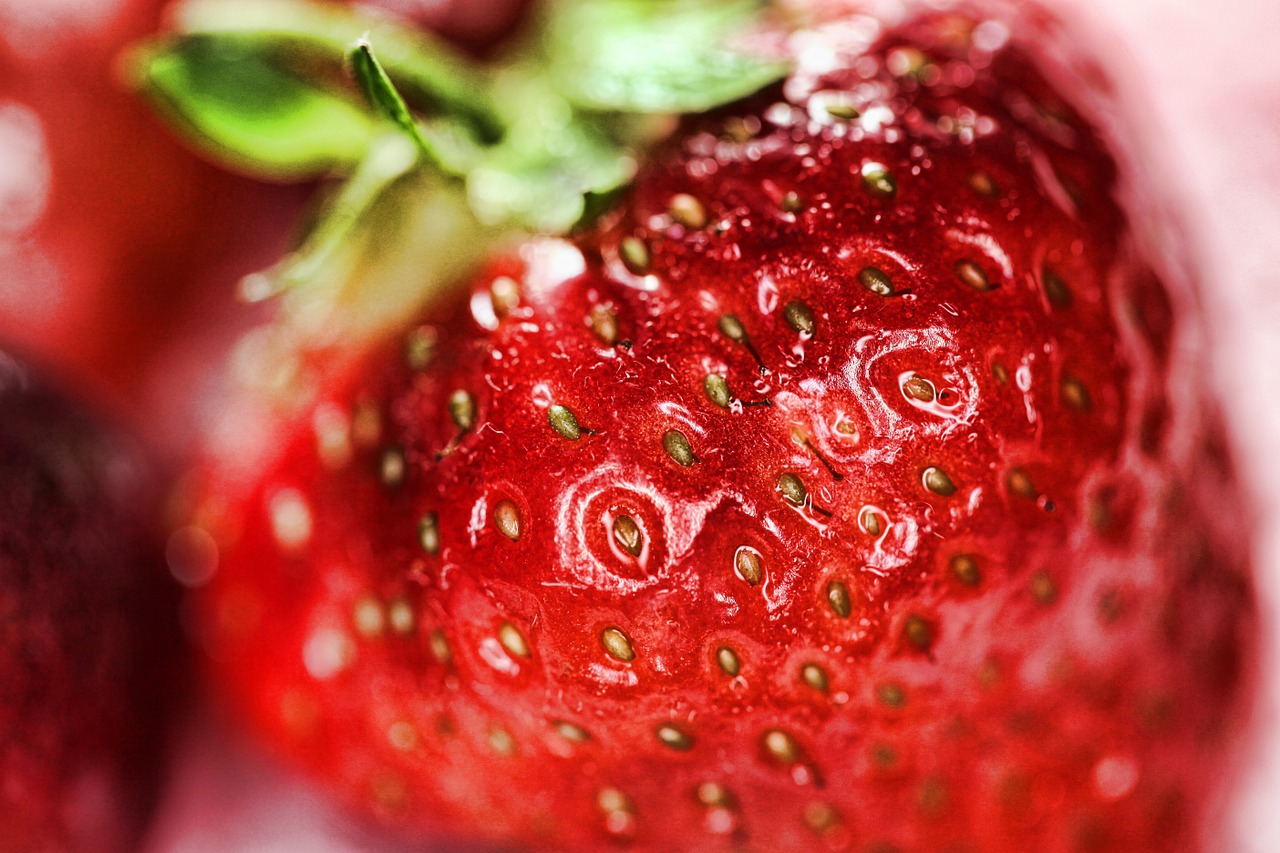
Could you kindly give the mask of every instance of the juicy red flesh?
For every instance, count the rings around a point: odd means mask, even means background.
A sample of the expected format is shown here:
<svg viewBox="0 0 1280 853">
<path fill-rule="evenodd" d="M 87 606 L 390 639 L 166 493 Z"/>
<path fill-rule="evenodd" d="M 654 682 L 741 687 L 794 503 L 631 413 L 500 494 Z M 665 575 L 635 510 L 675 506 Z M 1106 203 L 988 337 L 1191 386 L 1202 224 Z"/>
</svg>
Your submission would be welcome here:
<svg viewBox="0 0 1280 853">
<path fill-rule="evenodd" d="M 6 851 L 135 850 L 158 782 L 166 703 L 162 695 L 170 679 L 176 635 L 153 544 L 145 473 L 135 450 L 78 410 L 73 403 L 43 387 L 5 353 L 0 353 L 0 560 L 0 810 L 0 848 Z"/>
<path fill-rule="evenodd" d="M 1177 345 L 1193 320 L 1147 261 L 1116 196 L 1117 168 L 1092 127 L 1046 83 L 1023 53 L 960 19 L 936 15 L 905 27 L 864 52 L 855 35 L 826 32 L 838 70 L 796 74 L 778 91 L 688 124 L 646 164 L 624 205 L 574 241 L 534 240 L 483 277 L 467 299 L 430 311 L 406 338 L 372 355 L 352 376 L 327 378 L 306 414 L 284 427 L 271 453 L 217 476 L 198 518 L 222 543 L 222 564 L 204 601 L 209 642 L 227 688 L 264 736 L 359 806 L 397 823 L 561 849 L 601 849 L 612 837 L 643 850 L 1194 850 L 1228 770 L 1248 685 L 1254 622 L 1239 500 L 1203 384 Z"/>
</svg>

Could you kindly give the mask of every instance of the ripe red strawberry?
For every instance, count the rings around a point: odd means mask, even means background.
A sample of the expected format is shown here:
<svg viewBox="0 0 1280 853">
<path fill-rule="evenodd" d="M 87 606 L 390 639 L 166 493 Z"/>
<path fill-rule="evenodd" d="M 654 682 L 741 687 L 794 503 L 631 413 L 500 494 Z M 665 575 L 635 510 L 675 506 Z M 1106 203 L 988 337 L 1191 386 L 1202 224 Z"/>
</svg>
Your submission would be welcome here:
<svg viewBox="0 0 1280 853">
<path fill-rule="evenodd" d="M 9 355 L 0 351 L 0 571 L 0 821 L 0 848 L 6 851 L 135 850 L 155 792 L 168 702 L 162 692 L 170 675 L 176 633 L 151 536 L 147 478 L 134 449 L 85 415 L 69 400 L 48 389 Z"/>
<path fill-rule="evenodd" d="M 1002 22 L 935 13 L 879 35 L 864 18 L 793 37 L 799 67 L 778 89 L 688 122 L 649 158 L 620 206 L 572 240 L 536 239 L 493 267 L 466 299 L 431 307 L 405 337 L 322 377 L 302 415 L 277 425 L 241 418 L 197 516 L 220 541 L 221 565 L 204 599 L 207 639 L 223 684 L 263 737 L 356 805 L 395 823 L 556 849 L 598 850 L 617 839 L 641 850 L 1199 851 L 1230 770 L 1251 681 L 1254 612 L 1238 497 L 1211 407 L 1185 347 L 1195 328 L 1177 279 L 1155 269 L 1119 200 L 1119 173 L 1095 126 L 1045 80 Z"/>
</svg>

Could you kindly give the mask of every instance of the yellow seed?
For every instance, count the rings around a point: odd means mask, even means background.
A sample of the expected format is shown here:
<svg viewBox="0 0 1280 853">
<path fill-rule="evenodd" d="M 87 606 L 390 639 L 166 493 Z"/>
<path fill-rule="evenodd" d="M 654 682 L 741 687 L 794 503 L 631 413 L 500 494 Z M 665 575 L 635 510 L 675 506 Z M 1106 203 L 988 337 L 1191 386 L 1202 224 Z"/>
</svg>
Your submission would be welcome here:
<svg viewBox="0 0 1280 853">
<path fill-rule="evenodd" d="M 584 743 L 590 740 L 590 734 L 582 727 L 566 721 L 561 720 L 553 722 L 554 727 L 559 736 L 573 743 Z"/>
<path fill-rule="evenodd" d="M 951 557 L 950 566 L 953 573 L 963 584 L 974 588 L 980 583 L 981 575 L 979 568 L 973 557 L 963 554 L 959 554 Z"/>
<path fill-rule="evenodd" d="M 1006 484 L 1010 492 L 1024 498 L 1031 499 L 1038 497 L 1038 492 L 1030 477 L 1023 468 L 1013 468 L 1006 477 Z"/>
<path fill-rule="evenodd" d="M 608 305 L 598 304 L 591 308 L 590 321 L 592 330 L 600 341 L 609 346 L 615 345 L 618 337 L 618 322 L 616 313 Z"/>
<path fill-rule="evenodd" d="M 666 432 L 663 437 L 663 446 L 670 458 L 682 466 L 689 467 L 699 460 L 694 456 L 687 438 L 682 432 L 673 429 Z"/>
<path fill-rule="evenodd" d="M 464 432 L 473 428 L 475 421 L 475 400 L 467 391 L 459 389 L 454 391 L 450 396 L 447 406 L 451 418 L 457 429 Z"/>
<path fill-rule="evenodd" d="M 1063 378 L 1061 385 L 1061 391 L 1062 397 L 1067 406 L 1076 411 L 1089 411 L 1092 407 L 1092 402 L 1088 391 L 1080 381 L 1072 378 Z"/>
<path fill-rule="evenodd" d="M 955 266 L 955 273 L 960 281 L 979 292 L 987 292 L 993 289 L 993 285 L 984 270 L 971 260 L 962 259 Z"/>
<path fill-rule="evenodd" d="M 879 513 L 873 507 L 864 507 L 861 511 L 859 517 L 859 523 L 868 534 L 874 537 L 878 537 L 883 532 Z"/>
<path fill-rule="evenodd" d="M 429 636 L 429 645 L 433 656 L 440 664 L 447 664 L 452 658 L 452 653 L 447 639 L 442 631 L 438 629 L 431 632 Z"/>
<path fill-rule="evenodd" d="M 636 275 L 644 275 L 649 271 L 651 260 L 649 248 L 640 238 L 630 236 L 623 239 L 619 246 L 619 256 L 628 270 Z"/>
<path fill-rule="evenodd" d="M 644 546 L 643 535 L 634 519 L 626 515 L 619 515 L 613 520 L 612 531 L 615 542 L 627 553 L 637 558 L 641 555 Z"/>
<path fill-rule="evenodd" d="M 923 484 L 930 492 L 946 497 L 954 494 L 957 489 L 945 471 L 935 466 L 930 466 L 923 471 Z"/>
<path fill-rule="evenodd" d="M 565 406 L 554 404 L 548 408 L 548 420 L 552 428 L 563 437 L 572 441 L 577 441 L 581 436 L 581 429 L 573 412 Z"/>
<path fill-rule="evenodd" d="M 829 689 L 829 682 L 828 677 L 824 669 L 818 665 L 813 663 L 806 663 L 801 668 L 800 675 L 802 680 L 806 685 L 815 690 L 822 693 L 827 693 Z"/>
<path fill-rule="evenodd" d="M 777 487 L 787 501 L 798 508 L 804 506 L 807 498 L 807 491 L 801 479 L 793 473 L 785 472 L 777 479 Z"/>
<path fill-rule="evenodd" d="M 680 193 L 673 196 L 670 200 L 668 209 L 671 217 L 674 221 L 690 229 L 700 229 L 704 227 L 707 221 L 705 209 L 697 198 L 687 193 Z"/>
<path fill-rule="evenodd" d="M 892 281 L 884 271 L 874 266 L 866 266 L 859 272 L 858 277 L 865 289 L 880 296 L 892 296 L 894 292 Z"/>
<path fill-rule="evenodd" d="M 927 621 L 918 615 L 912 614 L 907 619 L 904 625 L 903 633 L 908 642 L 916 649 L 922 651 L 928 651 L 934 641 L 934 629 Z"/>
<path fill-rule="evenodd" d="M 601 632 L 600 639 L 601 643 L 606 652 L 612 657 L 623 662 L 629 662 L 635 659 L 636 655 L 630 639 L 619 629 L 615 627 L 610 627 Z"/>
<path fill-rule="evenodd" d="M 895 179 L 884 164 L 869 161 L 862 166 L 861 173 L 864 186 L 874 195 L 884 198 L 892 198 L 896 193 L 897 187 Z"/>
<path fill-rule="evenodd" d="M 497 503 L 494 510 L 494 523 L 500 533 L 513 541 L 518 541 L 522 533 L 520 513 L 514 503 L 506 498 Z"/>
<path fill-rule="evenodd" d="M 732 401 L 732 396 L 725 379 L 717 374 L 710 374 L 705 378 L 704 386 L 707 396 L 713 403 L 721 408 L 728 409 Z"/>
<path fill-rule="evenodd" d="M 832 611 L 840 618 L 848 618 L 852 609 L 852 604 L 846 585 L 839 581 L 831 581 L 828 585 L 826 591 L 827 601 Z"/>
<path fill-rule="evenodd" d="M 437 515 L 433 512 L 429 512 L 420 519 L 418 527 L 419 542 L 424 552 L 431 555 L 439 554 L 440 547 L 440 535 Z"/>
<path fill-rule="evenodd" d="M 655 729 L 655 733 L 661 743 L 671 749 L 678 751 L 687 751 L 693 747 L 693 739 L 678 727 L 670 723 L 662 723 Z"/>
<path fill-rule="evenodd" d="M 795 763 L 799 759 L 800 753 L 799 747 L 794 738 L 788 733 L 779 729 L 768 729 L 763 736 L 763 745 L 769 756 L 780 763 L 789 764 Z"/>
<path fill-rule="evenodd" d="M 794 330 L 807 337 L 813 337 L 816 328 L 815 319 L 811 310 L 805 303 L 798 301 L 791 301 L 784 307 L 783 314 L 786 321 Z"/>
<path fill-rule="evenodd" d="M 968 181 L 969 187 L 976 193 L 981 196 L 988 198 L 996 198 L 999 194 L 999 188 L 991 177 L 986 173 L 982 171 L 976 171 L 970 174 Z"/>
<path fill-rule="evenodd" d="M 508 652 L 514 656 L 528 659 L 531 655 L 526 637 L 517 627 L 510 622 L 503 622 L 499 628 L 498 637 L 500 643 Z"/>
<path fill-rule="evenodd" d="M 696 790 L 696 796 L 700 803 L 709 808 L 731 808 L 735 801 L 733 794 L 722 784 L 711 781 L 700 783 Z"/>
<path fill-rule="evenodd" d="M 763 565 L 759 554 L 753 549 L 744 546 L 737 549 L 735 556 L 735 567 L 737 572 L 742 579 L 752 586 L 758 585 L 763 580 Z"/>
<path fill-rule="evenodd" d="M 925 403 L 930 403 L 934 401 L 936 394 L 933 384 L 926 380 L 918 376 L 912 376 L 903 384 L 903 390 L 908 396 Z"/>
<path fill-rule="evenodd" d="M 724 673 L 730 676 L 737 676 L 740 670 L 740 659 L 733 649 L 726 646 L 722 646 L 717 649 L 716 654 L 717 664 Z"/>
</svg>

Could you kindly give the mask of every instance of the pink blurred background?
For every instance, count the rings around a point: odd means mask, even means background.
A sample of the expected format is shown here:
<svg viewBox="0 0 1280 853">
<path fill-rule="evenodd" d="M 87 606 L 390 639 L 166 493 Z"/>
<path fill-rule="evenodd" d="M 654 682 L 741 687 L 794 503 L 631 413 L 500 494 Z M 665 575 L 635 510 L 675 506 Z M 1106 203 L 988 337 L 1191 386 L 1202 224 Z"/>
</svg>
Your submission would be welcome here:
<svg viewBox="0 0 1280 853">
<path fill-rule="evenodd" d="M 1257 507 L 1256 546 L 1259 587 L 1266 607 L 1267 681 L 1258 711 L 1259 740 L 1232 812 L 1233 837 L 1221 840 L 1222 853 L 1276 853 L 1280 846 L 1280 590 L 1280 402 L 1280 351 L 1280 159 L 1280 5 L 1268 0 L 1042 0 L 1077 22 L 1096 43 L 1095 51 L 1121 84 L 1122 98 L 1158 162 L 1154 169 L 1183 208 L 1200 265 L 1203 302 L 1214 344 L 1209 356 L 1236 441 L 1240 471 Z M 52 71 L 69 87 L 105 64 L 105 55 L 62 66 L 64 49 L 77 32 L 142 32 L 155 0 L 0 0 L 0 76 L 0 118 L 0 315 L 15 320 L 21 342 L 38 347 L 51 334 L 71 342 L 52 357 L 66 370 L 93 375 L 106 406 L 152 413 L 150 427 L 167 448 L 178 453 L 200 413 L 172 408 L 173 388 L 209 381 L 208 366 L 227 345 L 218 329 L 246 322 L 220 291 L 283 248 L 301 208 L 301 194 L 224 177 L 181 156 L 155 179 L 179 187 L 184 205 L 156 210 L 133 186 L 111 184 L 111 174 L 86 167 L 86 176 L 124 205 L 104 221 L 111 227 L 140 230 L 139 216 L 163 222 L 170 253 L 175 242 L 191 247 L 161 268 L 137 260 L 153 247 L 142 236 L 125 252 L 95 243 L 72 216 L 59 225 L 60 206 L 68 203 L 57 180 L 75 181 L 74 170 L 46 178 L 33 171 L 13 122 L 60 113 L 42 137 L 58 161 L 58 145 L 86 145 L 99 126 L 76 121 L 77 111 L 94 106 L 47 98 L 22 75 Z M 314 793 L 239 739 L 214 711 L 204 711 L 180 738 L 178 761 L 147 850 L 152 853 L 390 850 L 395 841 L 378 841 L 331 813 Z M 88 282 L 79 273 L 60 277 L 5 244 L 4 220 L 23 199 L 14 186 L 50 197 L 40 240 L 71 267 L 109 270 Z M 471 37 L 483 37 L 492 0 L 382 0 L 382 4 Z M 140 334 L 134 363 L 167 365 L 143 381 L 114 365 L 94 327 L 102 323 L 125 323 Z M 123 124 L 99 146 L 117 146 L 122 156 L 170 163 L 175 145 L 157 128 L 136 136 Z M 195 282 L 192 302 L 158 298 L 156 280 L 183 275 Z M 44 270 L 47 287 L 16 289 L 5 281 L 28 280 L 34 270 Z M 203 226 L 211 218 L 224 223 L 251 209 L 252 218 L 210 234 Z M 89 97 L 125 104 L 122 94 L 102 95 L 102 81 L 88 84 Z M 145 312 L 121 312 L 141 292 L 149 304 Z M 233 258 L 221 251 L 228 245 L 241 246 Z M 18 103 L 34 113 L 5 112 Z M 440 852 L 461 849 L 441 841 Z"/>
</svg>

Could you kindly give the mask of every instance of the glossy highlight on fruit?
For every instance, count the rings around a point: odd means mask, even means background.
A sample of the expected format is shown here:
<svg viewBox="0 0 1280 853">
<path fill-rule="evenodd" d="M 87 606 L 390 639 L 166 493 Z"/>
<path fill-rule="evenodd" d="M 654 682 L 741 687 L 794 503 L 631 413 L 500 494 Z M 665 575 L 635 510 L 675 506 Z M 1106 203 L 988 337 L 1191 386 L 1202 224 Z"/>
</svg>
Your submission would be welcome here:
<svg viewBox="0 0 1280 853">
<path fill-rule="evenodd" d="M 206 637 L 220 683 L 259 734 L 353 805 L 398 825 L 549 849 L 717 850 L 1062 851 L 1202 850 L 1241 730 L 1253 674 L 1254 607 L 1231 464 L 1203 385 L 1179 347 L 1186 307 L 1145 251 L 1118 199 L 1118 168 L 1090 117 L 1050 86 L 1006 22 L 936 12 L 875 33 L 837 21 L 796 36 L 796 67 L 786 80 L 745 101 L 690 118 L 650 155 L 617 205 L 572 238 L 536 238 L 492 262 L 465 296 L 431 305 L 398 339 L 319 379 L 301 413 L 283 422 L 238 421 L 270 448 L 249 459 L 215 459 L 193 519 L 220 543 L 220 567 L 202 598 Z"/>
</svg>

